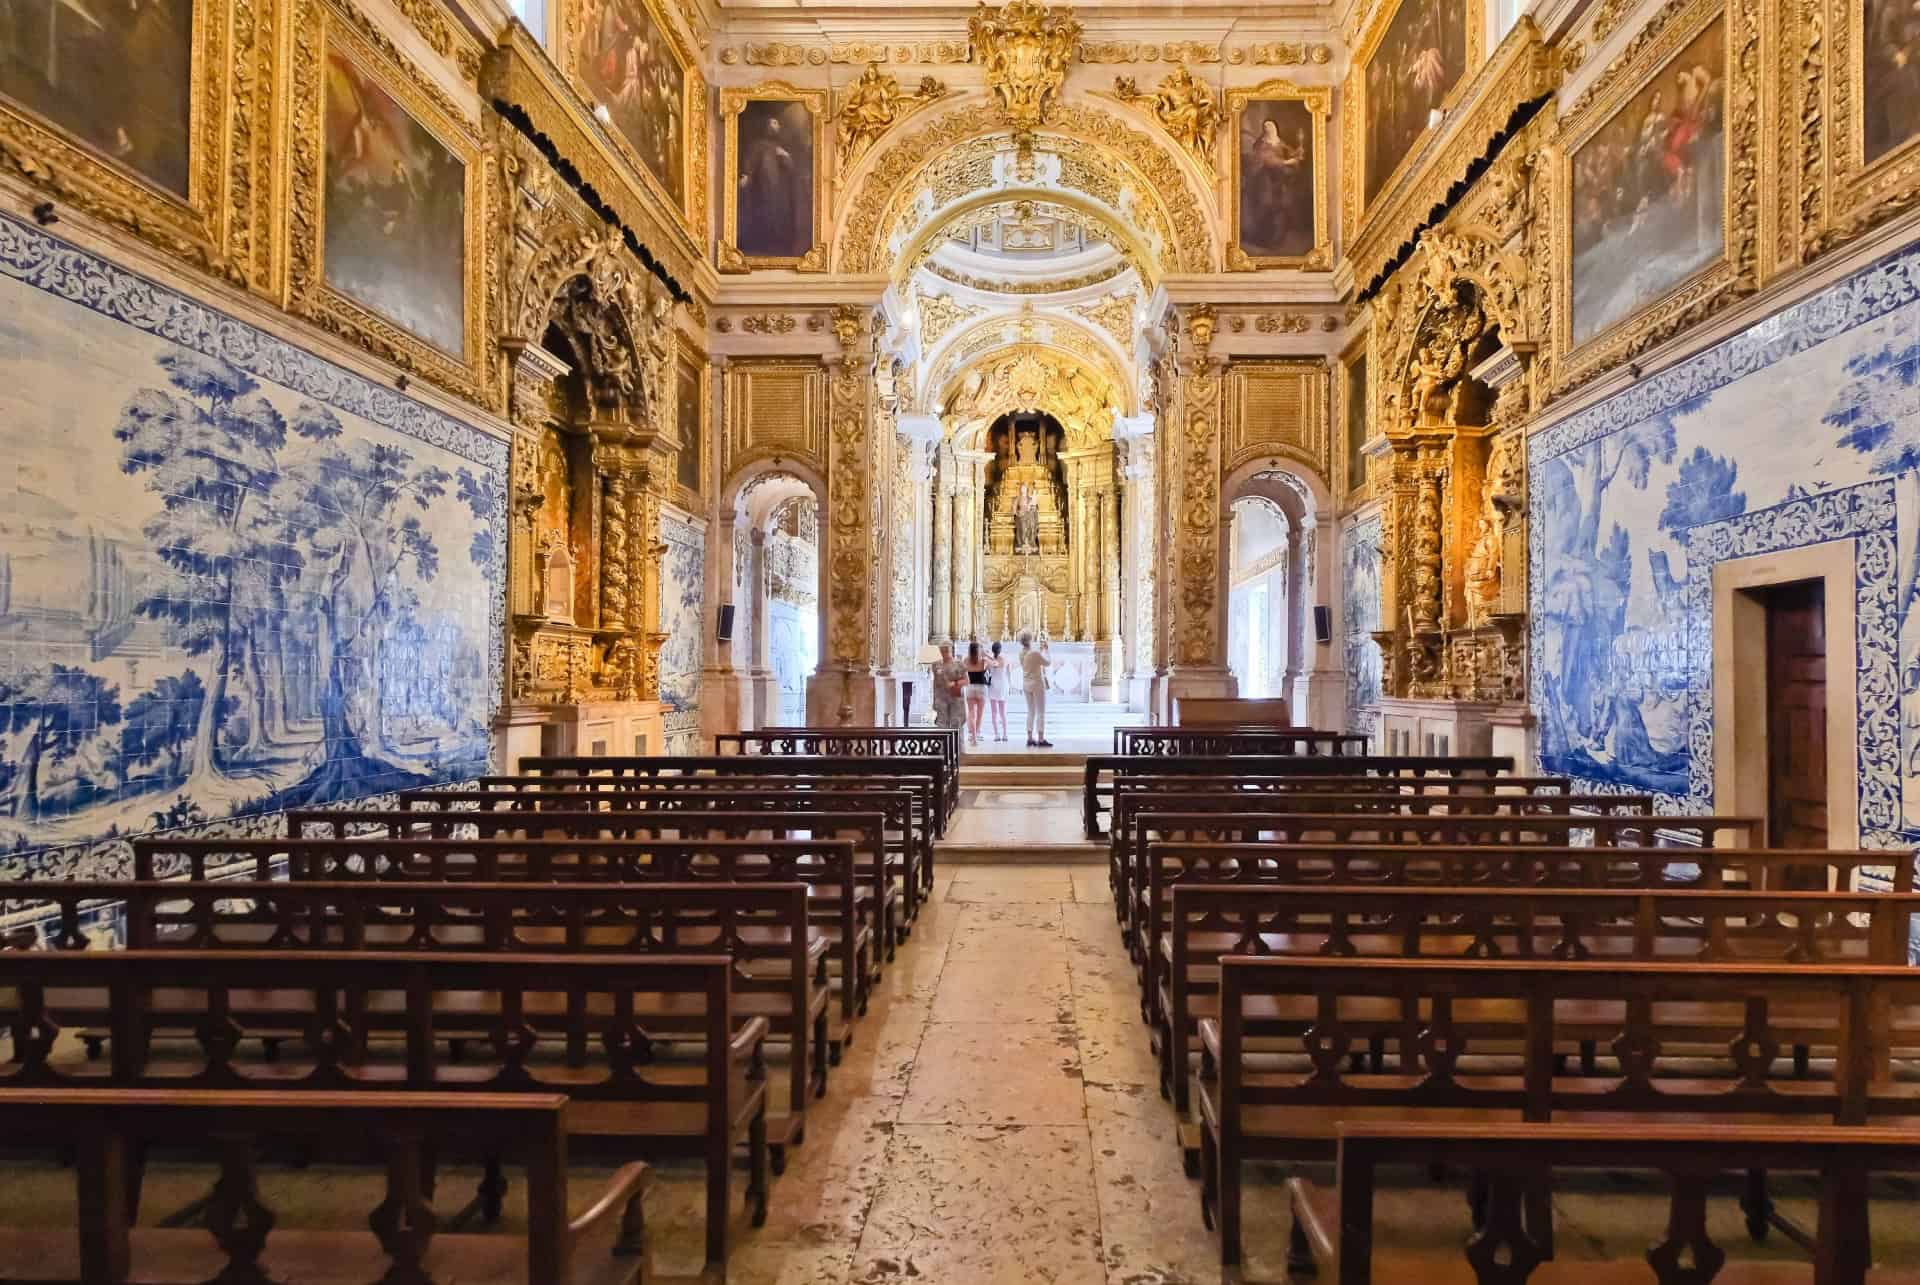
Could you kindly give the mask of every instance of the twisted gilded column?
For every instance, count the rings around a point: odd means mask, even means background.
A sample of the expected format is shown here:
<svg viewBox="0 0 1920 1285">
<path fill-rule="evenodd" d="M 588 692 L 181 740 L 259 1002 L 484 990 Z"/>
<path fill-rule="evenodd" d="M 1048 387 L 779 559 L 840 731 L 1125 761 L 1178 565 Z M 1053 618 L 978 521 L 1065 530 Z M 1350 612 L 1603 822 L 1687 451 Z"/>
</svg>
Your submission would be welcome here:
<svg viewBox="0 0 1920 1285">
<path fill-rule="evenodd" d="M 599 623 L 602 629 L 629 629 L 630 589 L 628 506 L 628 482 L 623 472 L 613 471 L 602 476 L 601 537 L 599 553 L 600 577 Z"/>
</svg>

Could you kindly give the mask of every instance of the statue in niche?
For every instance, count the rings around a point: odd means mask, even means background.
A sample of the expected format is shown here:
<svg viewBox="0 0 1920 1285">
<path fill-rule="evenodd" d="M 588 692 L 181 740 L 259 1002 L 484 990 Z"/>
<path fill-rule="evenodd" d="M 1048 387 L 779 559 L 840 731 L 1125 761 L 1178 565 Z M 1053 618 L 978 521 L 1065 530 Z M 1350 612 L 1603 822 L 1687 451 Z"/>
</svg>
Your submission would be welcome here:
<svg viewBox="0 0 1920 1285">
<path fill-rule="evenodd" d="M 1023 433 L 1018 436 L 1016 447 L 1016 459 L 1019 464 L 1030 466 L 1037 464 L 1036 453 L 1038 448 L 1037 434 Z"/>
<path fill-rule="evenodd" d="M 1033 553 L 1038 551 L 1038 525 L 1039 515 L 1038 500 L 1030 483 L 1023 483 L 1014 503 L 1015 531 L 1015 552 Z M 1022 445 L 1031 445 L 1031 439 L 1022 437 Z"/>
<path fill-rule="evenodd" d="M 1502 533 L 1493 519 L 1484 515 L 1477 520 L 1476 531 L 1463 571 L 1468 626 L 1473 629 L 1484 625 L 1497 606 L 1500 598 L 1503 545 Z"/>
<path fill-rule="evenodd" d="M 553 624 L 574 625 L 574 563 L 565 538 L 558 532 L 549 529 L 543 535 L 539 560 L 540 614 Z"/>
</svg>

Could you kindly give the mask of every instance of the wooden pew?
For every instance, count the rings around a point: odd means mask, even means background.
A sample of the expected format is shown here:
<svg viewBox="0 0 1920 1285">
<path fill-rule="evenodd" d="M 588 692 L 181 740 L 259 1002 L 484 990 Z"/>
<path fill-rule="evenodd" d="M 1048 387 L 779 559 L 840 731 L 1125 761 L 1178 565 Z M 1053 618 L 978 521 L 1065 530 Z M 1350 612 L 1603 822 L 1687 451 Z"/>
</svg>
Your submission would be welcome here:
<svg viewBox="0 0 1920 1285">
<path fill-rule="evenodd" d="M 1623 962 L 1364 960 L 1230 956 L 1221 961 L 1220 1017 L 1201 1023 L 1202 1219 L 1220 1230 L 1223 1267 L 1232 1270 L 1240 1259 L 1241 1165 L 1251 1160 L 1330 1159 L 1342 1120 L 1492 1124 L 1548 1121 L 1560 1115 L 1632 1129 L 1674 1118 L 1799 1126 L 1824 1122 L 1849 1126 L 1916 1114 L 1916 1088 L 1881 1071 L 1887 1058 L 1920 1051 L 1889 1036 L 1902 1028 L 1875 1016 L 1920 1005 L 1920 970 L 1898 967 Z M 1294 1060 L 1252 1066 L 1244 1055 L 1263 1015 L 1277 1009 L 1309 1015 Z M 1683 1069 L 1668 1067 L 1655 1006 L 1720 1039 L 1718 1049 L 1690 1048 Z M 1778 1068 L 1779 1051 L 1798 1042 L 1832 1049 L 1832 1076 L 1800 1079 Z M 1616 1065 L 1610 1074 L 1561 1069 L 1557 1051 L 1583 1039 L 1610 1050 Z M 1383 1070 L 1353 1069 L 1348 1054 L 1384 1034 L 1392 1051 Z"/>
<path fill-rule="evenodd" d="M 1206 726 L 1259 724 L 1286 725 L 1292 722 L 1290 703 L 1284 698 L 1181 697 L 1176 700 L 1175 722 L 1183 726 Z"/>
<path fill-rule="evenodd" d="M 557 1093 L 260 1091 L 100 1088 L 9 1088 L 0 1091 L 0 1137 L 74 1151 L 77 1216 L 74 1226 L 0 1227 L 0 1273 L 31 1269 L 32 1278 L 110 1285 L 128 1280 L 518 1280 L 556 1285 L 633 1285 L 643 1274 L 641 1206 L 649 1171 L 640 1161 L 624 1165 L 580 1217 L 568 1219 L 567 1097 Z M 352 1145 L 387 1168 L 386 1198 L 368 1220 L 372 1231 L 274 1230 L 274 1213 L 260 1200 L 255 1157 L 260 1140 Z M 528 1178 L 526 1232 L 519 1234 L 437 1234 L 428 1207 L 432 1151 L 470 1148 L 475 1143 L 524 1165 Z M 224 1197 L 210 1205 L 207 1228 L 175 1230 L 135 1226 L 141 1152 L 152 1145 L 216 1154 Z"/>
<path fill-rule="evenodd" d="M 951 814 L 947 764 L 942 754 L 907 756 L 762 755 L 671 756 L 525 756 L 519 763 L 520 776 L 554 779 L 593 776 L 618 778 L 674 780 L 692 776 L 739 777 L 784 776 L 810 778 L 850 778 L 918 784 L 923 793 L 924 805 L 936 835 L 943 835 Z"/>
<path fill-rule="evenodd" d="M 1198 1022 L 1217 1016 L 1219 962 L 1228 955 L 1296 955 L 1310 957 L 1492 958 L 1904 964 L 1920 897 L 1878 894 L 1645 889 L 1259 886 L 1190 885 L 1173 888 L 1167 931 L 1155 945 L 1162 1088 L 1184 1121 L 1190 1106 L 1188 1067 Z M 1591 1070 L 1598 1050 L 1581 1046 L 1581 1067 Z M 1796 1067 L 1807 1065 L 1808 1049 L 1795 1047 Z"/>
<path fill-rule="evenodd" d="M 571 956 L 495 953 L 141 950 L 104 952 L 0 952 L 0 984 L 16 994 L 0 1017 L 14 1032 L 13 1060 L 0 1065 L 0 1088 L 268 1089 L 289 1096 L 328 1091 L 565 1093 L 571 1100 L 565 1121 L 570 1139 L 624 1159 L 678 1156 L 703 1158 L 707 1172 L 706 1239 L 710 1263 L 726 1259 L 732 1148 L 744 1141 L 750 1160 L 748 1196 L 755 1226 L 765 1221 L 767 1194 L 766 1092 L 761 1054 L 766 1022 L 733 1020 L 731 960 L 723 956 Z M 230 1016 L 237 998 L 277 991 L 297 993 L 312 1007 L 312 1023 L 275 1063 L 256 1061 L 240 1052 L 242 1031 Z M 98 993 L 114 1034 L 107 1064 L 53 1057 L 60 1026 L 48 1002 L 49 991 Z M 678 997 L 705 1017 L 699 1063 L 666 1064 L 638 1011 L 645 995 L 664 1008 Z M 148 1030 L 156 1012 L 183 990 L 207 1005 L 213 1018 L 191 1042 L 156 1040 Z M 400 1015 L 405 1055 L 395 1060 L 356 1035 L 348 1019 L 354 1003 Z M 443 1013 L 467 1024 L 475 1012 L 492 1015 L 490 1030 L 457 1066 L 441 1058 L 438 1029 Z"/>
<path fill-rule="evenodd" d="M 932 887 L 933 829 L 917 791 L 896 783 L 836 779 L 830 788 L 821 788 L 818 778 L 762 777 L 748 782 L 733 778 L 695 777 L 662 782 L 650 779 L 581 777 L 558 780 L 554 778 L 485 776 L 466 788 L 437 787 L 402 791 L 396 795 L 397 808 L 409 810 L 539 810 L 782 811 L 819 810 L 857 812 L 876 810 L 884 815 L 892 873 L 917 875 L 917 884 L 905 884 L 910 920 Z"/>
<path fill-rule="evenodd" d="M 961 747 L 959 729 L 927 727 L 802 727 L 763 728 L 757 731 L 717 734 L 714 753 L 753 756 L 795 756 L 888 757 L 939 754 L 947 761 L 945 794 L 948 816 L 957 808 Z"/>
<path fill-rule="evenodd" d="M 1207 777 L 1233 779 L 1276 776 L 1485 778 L 1512 771 L 1513 759 L 1505 756 L 1469 757 L 1450 756 L 1258 755 L 1225 759 L 1215 756 L 1178 756 L 1141 758 L 1113 755 L 1089 756 L 1084 769 L 1083 800 L 1083 826 L 1086 839 L 1096 840 L 1108 837 L 1099 824 L 1100 801 L 1111 796 L 1124 776 L 1137 773 L 1163 777 Z"/>
<path fill-rule="evenodd" d="M 395 840 L 358 838 L 345 840 L 195 840 L 143 839 L 133 841 L 136 879 L 213 879 L 375 880 L 400 883 L 494 882 L 535 883 L 806 883 L 814 890 L 811 915 L 833 944 L 840 971 L 841 1006 L 851 1040 L 851 1023 L 865 1009 L 877 970 L 875 897 L 860 898 L 850 842 L 842 840 Z"/>
<path fill-rule="evenodd" d="M 1720 1285 L 1784 1285 L 1808 1280 L 1805 1264 L 1751 1262 L 1724 1266 L 1727 1254 L 1710 1240 L 1705 1215 L 1711 1179 L 1730 1171 L 1782 1170 L 1820 1174 L 1819 1217 L 1813 1249 L 1813 1281 L 1828 1285 L 1920 1280 L 1920 1271 L 1874 1271 L 1867 1184 L 1871 1175 L 1920 1171 L 1920 1128 L 1809 1126 L 1786 1128 L 1709 1122 L 1637 1125 L 1631 1130 L 1588 1124 L 1497 1123 L 1464 1125 L 1350 1121 L 1339 1125 L 1334 1189 L 1326 1189 L 1298 1176 L 1287 1183 L 1294 1216 L 1290 1273 L 1314 1276 L 1316 1266 L 1341 1285 L 1407 1281 L 1434 1285 L 1522 1283 L 1547 1261 L 1552 1245 L 1527 1221 L 1524 1198 L 1564 1169 L 1654 1171 L 1670 1191 L 1665 1234 L 1636 1261 L 1564 1261 L 1540 1274 L 1551 1280 L 1597 1285 L 1652 1280 L 1661 1285 L 1692 1285 L 1711 1276 Z M 1372 1229 L 1377 1170 L 1387 1164 L 1468 1169 L 1484 1184 L 1484 1210 L 1479 1221 L 1491 1234 L 1453 1261 L 1410 1252 L 1375 1251 Z"/>
<path fill-rule="evenodd" d="M 1114 754 L 1141 757 L 1206 755 L 1221 756 L 1282 754 L 1352 756 L 1366 754 L 1370 738 L 1364 734 L 1341 733 L 1307 728 L 1271 727 L 1220 727 L 1216 728 L 1122 727 L 1114 730 Z"/>
<path fill-rule="evenodd" d="M 828 1057 L 845 1039 L 845 1024 L 830 1022 L 825 964 L 830 941 L 809 931 L 805 884 L 559 884 L 543 887 L 534 899 L 522 884 L 433 884 L 255 882 L 251 881 L 123 883 L 46 881 L 16 884 L 9 893 L 58 908 L 47 944 L 54 950 L 84 950 L 89 944 L 80 927 L 82 907 L 117 898 L 124 908 L 129 949 L 419 951 L 640 955 L 720 954 L 735 960 L 734 1017 L 737 1024 L 764 1019 L 773 1038 L 791 1045 L 789 1099 L 786 1112 L 768 1111 L 768 1133 L 776 1172 L 784 1165 L 784 1147 L 803 1141 L 806 1102 L 826 1089 Z M 232 1016 L 275 1057 L 280 1045 L 298 1036 L 313 1015 L 304 1007 L 286 1007 L 276 996 L 235 1000 Z M 56 1017 L 66 1025 L 86 1024 L 79 1036 L 96 1059 L 110 1040 L 105 1011 L 85 1010 L 57 999 Z M 705 1015 L 680 1008 L 641 1009 L 640 1017 L 662 1033 L 699 1033 Z M 491 1014 L 478 1014 L 468 1026 L 449 1013 L 439 1025 L 454 1057 L 489 1030 Z M 160 1029 L 189 1033 L 209 1016 L 187 999 L 154 1019 Z M 353 1019 L 369 1033 L 397 1031 L 387 1014 L 360 1011 Z"/>
<path fill-rule="evenodd" d="M 469 838 L 495 839 L 540 838 L 635 840 L 674 839 L 845 839 L 853 842 L 857 877 L 880 901 L 881 941 L 890 962 L 899 940 L 907 936 L 905 894 L 897 893 L 884 870 L 887 849 L 884 816 L 879 813 L 686 810 L 648 811 L 629 809 L 618 811 L 497 810 L 477 811 L 294 809 L 286 814 L 291 838 L 346 838 L 351 836 L 438 839 Z"/>
<path fill-rule="evenodd" d="M 1392 778 L 1308 779 L 1283 781 L 1290 789 L 1266 791 L 1126 788 L 1113 795 L 1109 833 L 1110 889 L 1114 895 L 1117 920 L 1125 925 L 1130 904 L 1127 889 L 1138 885 L 1141 845 L 1147 834 L 1142 819 L 1148 813 L 1345 812 L 1468 815 L 1653 815 L 1651 795 L 1580 795 L 1557 792 L 1488 794 L 1478 790 L 1433 789 L 1415 793 L 1363 788 L 1370 785 L 1391 786 Z M 1199 785 L 1199 778 L 1175 778 L 1174 784 Z"/>
<path fill-rule="evenodd" d="M 1364 853 L 1409 851 L 1425 847 L 1493 851 L 1507 854 L 1530 848 L 1590 855 L 1597 850 L 1665 847 L 1655 837 L 1673 831 L 1697 841 L 1675 850 L 1690 854 L 1726 838 L 1745 841 L 1738 851 L 1759 851 L 1764 822 L 1757 818 L 1685 817 L 1654 826 L 1648 817 L 1379 816 L 1368 814 L 1198 814 L 1148 813 L 1152 831 L 1177 837 L 1144 839 L 1134 867 L 1125 872 L 1128 909 L 1122 925 L 1132 957 L 1151 973 L 1150 948 L 1163 930 L 1169 889 L 1177 883 L 1209 882 L 1220 874 L 1226 882 L 1293 882 L 1281 873 L 1305 858 L 1304 881 L 1315 881 L 1323 871 L 1336 882 L 1370 883 L 1381 877 Z M 1559 862 L 1558 872 L 1535 873 L 1545 882 L 1585 882 L 1606 876 L 1607 866 L 1583 860 Z M 1473 880 L 1507 881 L 1483 860 L 1476 860 Z M 1346 849 L 1324 863 L 1304 850 L 1315 844 Z M 1613 877 L 1645 878 L 1645 870 L 1622 868 Z M 1660 863 L 1691 864 L 1691 857 L 1667 856 Z M 1819 869 L 1819 854 L 1812 854 L 1808 869 Z M 1231 819 L 1245 815 L 1248 823 L 1237 827 Z M 1766 867 L 1780 872 L 1779 862 Z"/>
</svg>

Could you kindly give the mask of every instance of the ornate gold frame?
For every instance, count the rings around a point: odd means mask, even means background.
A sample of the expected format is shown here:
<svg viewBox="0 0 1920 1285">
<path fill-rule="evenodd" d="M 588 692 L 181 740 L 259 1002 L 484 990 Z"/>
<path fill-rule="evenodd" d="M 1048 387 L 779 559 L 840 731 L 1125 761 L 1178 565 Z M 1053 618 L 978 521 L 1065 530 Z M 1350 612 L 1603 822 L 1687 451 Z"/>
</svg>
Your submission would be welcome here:
<svg viewBox="0 0 1920 1285">
<path fill-rule="evenodd" d="M 715 428 L 712 419 L 711 369 L 708 354 L 694 347 L 683 339 L 675 356 L 676 408 L 681 391 L 678 384 L 681 367 L 689 367 L 694 371 L 696 392 L 699 403 L 698 415 L 702 430 L 700 448 L 697 458 L 697 490 L 690 491 L 680 483 L 676 466 L 675 488 L 679 505 L 690 512 L 704 512 L 705 500 L 712 483 L 710 462 Z M 680 442 L 678 448 L 682 454 L 689 449 L 690 443 Z"/>
<path fill-rule="evenodd" d="M 499 280 L 492 266 L 498 250 L 483 233 L 489 225 L 486 174 L 478 128 L 436 83 L 417 69 L 365 15 L 337 0 L 297 0 L 294 16 L 295 48 L 301 52 L 292 61 L 290 170 L 286 206 L 291 212 L 284 307 L 337 335 L 477 403 L 496 408 L 501 394 L 489 376 L 490 283 Z M 464 213 L 463 352 L 451 354 L 328 284 L 324 262 L 325 60 L 335 41 L 355 61 L 461 160 L 465 171 Z"/>
<path fill-rule="evenodd" d="M 263 83 L 261 50 L 257 47 L 256 26 L 271 29 L 270 13 L 262 19 L 253 0 L 197 0 L 191 27 L 187 194 L 182 197 L 106 155 L 21 104 L 0 97 L 0 172 L 12 173 L 55 200 L 131 232 L 166 252 L 222 275 L 235 284 L 264 285 L 269 267 L 253 259 L 253 194 L 266 191 L 265 155 L 254 155 L 255 121 L 270 113 L 270 105 L 253 91 Z"/>
<path fill-rule="evenodd" d="M 1270 268 L 1326 269 L 1332 267 L 1327 150 L 1331 89 L 1327 87 L 1303 87 L 1285 79 L 1272 79 L 1252 87 L 1229 90 L 1226 97 L 1230 181 L 1228 197 L 1229 238 L 1226 250 L 1226 266 L 1229 271 L 1251 271 Z M 1240 115 L 1250 103 L 1262 101 L 1298 101 L 1305 105 L 1313 120 L 1312 154 L 1314 169 L 1314 248 L 1302 256 L 1258 256 L 1245 254 L 1241 246 L 1240 213 Z"/>
<path fill-rule="evenodd" d="M 1413 0 L 1383 0 L 1370 15 L 1353 46 L 1353 58 L 1341 92 L 1344 125 L 1342 151 L 1342 219 L 1349 238 L 1361 228 L 1367 208 L 1363 184 L 1365 168 L 1366 71 L 1402 5 Z M 1466 34 L 1466 60 L 1460 78 L 1442 101 L 1442 110 L 1451 112 L 1475 80 L 1486 56 L 1487 0 L 1462 0 Z M 1374 198 L 1376 202 L 1388 197 L 1418 162 L 1434 131 L 1430 128 L 1420 136 L 1382 182 Z"/>
<path fill-rule="evenodd" d="M 1365 445 L 1376 437 L 1373 392 L 1376 364 L 1372 361 L 1368 330 L 1363 329 L 1358 336 L 1335 360 L 1338 373 L 1338 447 L 1337 452 L 1341 485 L 1337 490 L 1348 508 L 1363 502 L 1368 498 L 1368 477 L 1365 465 Z M 1352 409 L 1350 403 L 1353 365 L 1366 361 L 1365 384 L 1362 393 L 1361 416 L 1368 430 L 1361 444 L 1360 475 L 1356 478 L 1347 471 L 1353 454 L 1347 440 Z"/>
<path fill-rule="evenodd" d="M 641 159 L 620 131 L 595 119 L 597 130 L 663 206 L 673 211 L 697 248 L 707 242 L 707 83 L 700 70 L 700 60 L 666 6 L 656 0 L 634 0 L 645 8 L 667 37 L 682 76 L 683 118 L 685 126 L 681 142 L 683 191 L 678 202 Z M 570 86 L 591 112 L 594 101 L 587 92 L 578 67 L 580 0 L 551 0 L 548 11 L 548 50 Z"/>
<path fill-rule="evenodd" d="M 1551 311 L 1554 393 L 1565 392 L 1626 361 L 1634 355 L 1717 312 L 1756 287 L 1756 262 L 1759 238 L 1758 150 L 1758 85 L 1735 72 L 1743 66 L 1742 50 L 1758 48 L 1761 0 L 1670 0 L 1560 120 L 1550 159 L 1553 288 Z M 1724 168 L 1723 253 L 1717 262 L 1576 347 L 1572 330 L 1572 162 L 1577 150 L 1715 20 L 1725 16 L 1728 69 L 1724 79 Z"/>
<path fill-rule="evenodd" d="M 829 96 L 827 90 L 805 90 L 784 81 L 769 81 L 751 87 L 722 89 L 720 107 L 723 129 L 723 223 L 717 258 L 721 272 L 742 273 L 757 268 L 787 268 L 801 272 L 825 272 L 827 264 L 827 158 L 830 150 L 827 135 Z M 813 239 L 809 251 L 797 257 L 745 255 L 738 247 L 738 122 L 745 105 L 754 101 L 800 102 L 812 112 L 813 166 Z"/>
<path fill-rule="evenodd" d="M 1871 164 L 1865 158 L 1864 118 L 1866 37 L 1863 0 L 1803 0 L 1798 4 L 1783 4 L 1779 28 L 1791 42 L 1782 49 L 1782 65 L 1790 70 L 1782 94 L 1781 130 L 1783 171 L 1790 175 L 1797 159 L 1801 168 L 1798 185 L 1807 224 L 1798 228 L 1798 252 L 1808 261 L 1920 202 L 1920 135 L 1910 138 Z M 1798 120 L 1803 110 L 1823 123 L 1821 129 L 1801 131 Z M 1782 214 L 1792 220 L 1800 212 L 1783 199 Z M 1828 42 L 1823 56 L 1817 40 L 1823 31 Z M 1797 186 L 1783 177 L 1783 196 Z M 1787 144 L 1798 143 L 1803 150 L 1798 158 Z M 1783 252 L 1780 267 L 1796 261 Z M 1790 247 L 1784 234 L 1782 251 Z"/>
</svg>

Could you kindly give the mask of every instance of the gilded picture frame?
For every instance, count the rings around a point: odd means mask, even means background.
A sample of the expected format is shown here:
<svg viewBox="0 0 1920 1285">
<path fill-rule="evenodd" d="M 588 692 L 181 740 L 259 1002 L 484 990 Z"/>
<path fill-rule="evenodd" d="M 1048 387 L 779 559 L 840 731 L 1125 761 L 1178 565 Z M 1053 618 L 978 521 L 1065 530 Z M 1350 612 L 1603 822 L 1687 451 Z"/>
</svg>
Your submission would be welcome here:
<svg viewBox="0 0 1920 1285">
<path fill-rule="evenodd" d="M 722 89 L 720 99 L 724 157 L 721 237 L 718 249 L 718 266 L 722 272 L 741 273 L 756 269 L 785 268 L 800 272 L 825 272 L 827 265 L 828 174 L 827 169 L 830 146 L 828 136 L 829 96 L 826 90 L 806 90 L 783 81 L 769 81 L 755 86 Z M 791 256 L 748 253 L 740 244 L 742 217 L 740 206 L 740 128 L 743 114 L 755 103 L 797 103 L 810 113 L 811 243 L 805 251 Z"/>
<path fill-rule="evenodd" d="M 1341 89 L 1343 126 L 1342 141 L 1341 207 L 1343 224 L 1349 238 L 1358 235 L 1370 210 L 1384 203 L 1418 165 L 1435 131 L 1431 126 L 1413 140 L 1369 198 L 1363 181 L 1367 168 L 1367 73 L 1403 6 L 1427 0 L 1390 0 L 1377 6 L 1357 35 L 1351 67 Z M 1462 0 L 1464 26 L 1464 68 L 1439 101 L 1439 111 L 1452 112 L 1486 59 L 1487 0 Z"/>
<path fill-rule="evenodd" d="M 1549 159 L 1553 287 L 1550 319 L 1554 394 L 1565 393 L 1725 308 L 1755 288 L 1761 202 L 1758 195 L 1759 93 L 1751 78 L 1728 74 L 1739 65 L 1739 53 L 1757 41 L 1762 0 L 1675 0 L 1656 14 L 1559 120 Z M 1726 65 L 1721 70 L 1722 171 L 1721 250 L 1715 261 L 1576 341 L 1573 292 L 1575 287 L 1575 162 L 1581 148 L 1607 127 L 1662 75 L 1673 70 L 1693 44 L 1722 19 Z"/>
<path fill-rule="evenodd" d="M 1867 118 L 1874 91 L 1868 72 L 1876 40 L 1864 0 L 1805 0 L 1807 9 L 1825 5 L 1824 24 L 1816 30 L 1793 4 L 1782 4 L 1778 27 L 1786 39 L 1780 62 L 1787 72 L 1776 136 L 1782 140 L 1782 219 L 1788 231 L 1799 231 L 1799 246 L 1782 246 L 1779 266 L 1810 260 L 1920 203 L 1920 128 L 1875 156 Z M 1822 104 L 1820 130 L 1800 130 L 1798 116 L 1806 104 Z M 1806 44 L 1817 30 L 1826 37 L 1825 57 L 1810 56 Z M 1796 163 L 1801 170 L 1798 183 L 1790 181 Z M 1806 225 L 1796 227 L 1803 210 Z"/>
<path fill-rule="evenodd" d="M 1338 387 L 1338 456 L 1341 461 L 1340 492 L 1346 496 L 1350 505 L 1360 503 L 1369 497 L 1365 445 L 1374 438 L 1371 389 L 1373 375 L 1368 338 L 1363 330 L 1361 337 L 1340 354 L 1335 364 Z M 1357 444 L 1352 440 L 1357 416 L 1362 430 Z"/>
<path fill-rule="evenodd" d="M 1328 269 L 1332 267 L 1330 191 L 1327 150 L 1332 91 L 1329 87 L 1305 87 L 1283 79 L 1272 79 L 1255 86 L 1229 90 L 1226 96 L 1230 183 L 1228 204 L 1230 236 L 1226 254 L 1228 271 L 1251 271 L 1274 268 Z M 1268 102 L 1296 102 L 1302 105 L 1311 118 L 1312 207 L 1314 230 L 1312 247 L 1301 255 L 1276 255 L 1246 252 L 1241 229 L 1243 225 L 1242 118 L 1251 105 Z"/>
<path fill-rule="evenodd" d="M 638 176 L 646 194 L 671 216 L 697 249 L 705 247 L 709 237 L 707 193 L 708 85 L 701 73 L 698 54 L 667 5 L 651 0 L 629 0 L 663 36 L 681 80 L 680 105 L 683 127 L 679 147 L 681 190 L 677 195 L 648 164 L 624 132 L 611 121 L 598 115 L 599 103 L 583 65 L 583 48 L 590 0 L 549 0 L 547 11 L 548 38 L 544 45 L 571 86 L 587 105 L 593 127 L 625 165 Z"/>
<path fill-rule="evenodd" d="M 269 208 L 268 147 L 247 148 L 248 140 L 265 140 L 257 124 L 271 109 L 251 87 L 272 83 L 266 67 L 268 42 L 255 40 L 256 9 L 244 0 L 195 0 L 191 11 L 185 192 L 176 191 L 83 139 L 77 131 L 9 97 L 0 96 L 0 172 L 12 174 L 48 198 L 128 231 L 162 251 L 241 285 L 265 286 L 270 240 L 255 229 L 264 228 Z"/>
<path fill-rule="evenodd" d="M 680 440 L 676 459 L 678 504 L 690 512 L 704 512 L 706 495 L 712 483 L 710 460 L 713 450 L 713 431 L 711 373 L 708 355 L 683 340 L 676 354 L 676 414 L 685 414 L 687 389 L 692 384 L 698 436 L 695 442 Z M 677 423 L 675 436 L 685 438 Z"/>
<path fill-rule="evenodd" d="M 330 332 L 463 398 L 498 410 L 499 394 L 488 374 L 489 282 L 499 279 L 487 241 L 489 195 L 479 125 L 429 76 L 416 67 L 358 9 L 328 0 L 297 0 L 294 13 L 296 36 L 314 56 L 293 60 L 287 207 L 289 215 L 285 308 Z M 408 117 L 456 158 L 462 169 L 461 340 L 457 352 L 433 341 L 331 283 L 326 260 L 326 101 L 329 60 L 336 52 L 405 110 Z"/>
</svg>

